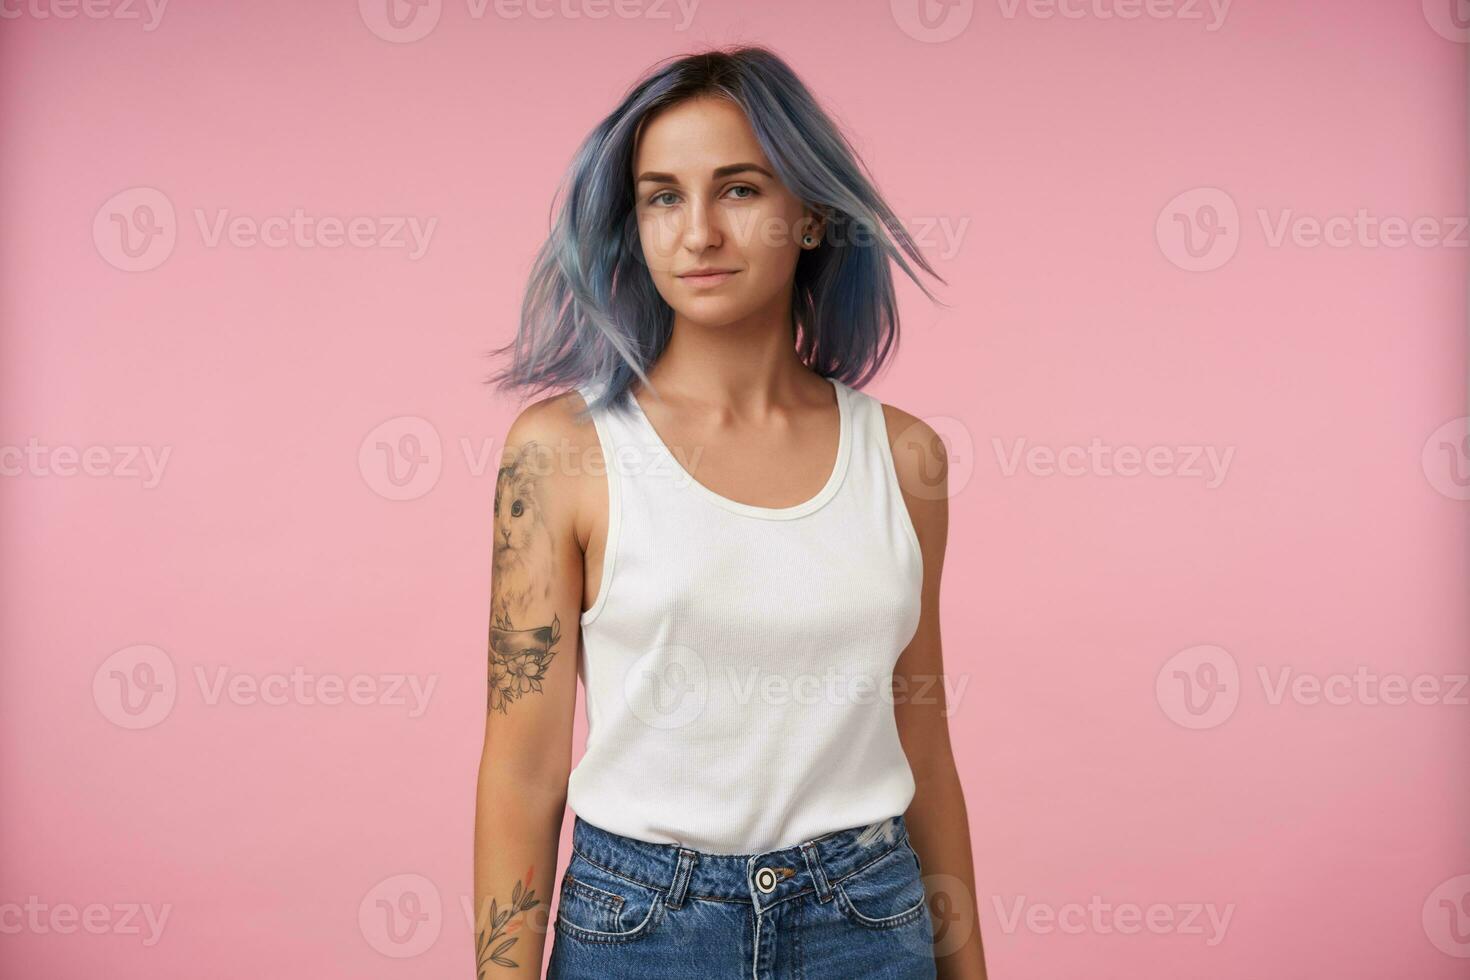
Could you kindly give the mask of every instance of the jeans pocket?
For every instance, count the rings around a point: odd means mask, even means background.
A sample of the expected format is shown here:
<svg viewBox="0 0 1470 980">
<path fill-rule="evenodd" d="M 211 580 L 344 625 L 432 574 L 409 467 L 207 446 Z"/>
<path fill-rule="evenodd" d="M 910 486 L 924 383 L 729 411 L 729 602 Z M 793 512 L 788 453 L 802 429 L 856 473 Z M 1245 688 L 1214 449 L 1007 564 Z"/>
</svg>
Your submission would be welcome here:
<svg viewBox="0 0 1470 980">
<path fill-rule="evenodd" d="M 913 923 L 926 914 L 926 898 L 917 855 L 905 839 L 885 854 L 837 882 L 835 888 L 840 908 L 850 920 L 863 927 L 877 929 L 891 928 Z"/>
<path fill-rule="evenodd" d="M 661 915 L 662 896 L 659 890 L 603 869 L 575 851 L 562 878 L 555 927 L 562 934 L 588 942 L 613 943 L 629 942 L 646 936 L 656 925 Z"/>
</svg>

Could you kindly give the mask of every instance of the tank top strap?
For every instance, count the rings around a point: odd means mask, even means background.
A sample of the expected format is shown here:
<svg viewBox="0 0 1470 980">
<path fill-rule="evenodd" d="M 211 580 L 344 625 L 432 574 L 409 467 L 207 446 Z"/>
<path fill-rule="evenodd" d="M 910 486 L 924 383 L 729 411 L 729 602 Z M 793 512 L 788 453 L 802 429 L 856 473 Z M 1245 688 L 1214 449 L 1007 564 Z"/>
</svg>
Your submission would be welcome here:
<svg viewBox="0 0 1470 980">
<path fill-rule="evenodd" d="M 659 444 L 650 439 L 632 403 L 631 395 L 625 391 L 614 403 L 594 410 L 591 414 L 607 467 L 615 481 L 627 484 L 639 475 L 657 467 L 648 465 L 646 461 L 650 456 L 657 456 Z M 588 381 L 576 389 L 589 406 L 606 389 L 606 385 Z"/>
</svg>

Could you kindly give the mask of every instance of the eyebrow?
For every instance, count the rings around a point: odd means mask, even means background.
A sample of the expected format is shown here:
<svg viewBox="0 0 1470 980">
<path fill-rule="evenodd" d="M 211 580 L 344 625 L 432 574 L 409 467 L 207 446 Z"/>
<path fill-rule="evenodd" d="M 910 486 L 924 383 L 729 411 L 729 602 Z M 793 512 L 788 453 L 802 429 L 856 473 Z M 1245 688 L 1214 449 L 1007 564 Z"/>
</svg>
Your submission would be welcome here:
<svg viewBox="0 0 1470 980">
<path fill-rule="evenodd" d="M 750 162 L 745 162 L 723 166 L 715 169 L 712 173 L 712 179 L 718 179 L 740 173 L 754 171 L 774 180 L 774 175 L 765 168 Z M 673 184 L 679 184 L 678 180 L 673 174 L 662 172 L 646 171 L 635 180 L 635 184 L 646 182 Z"/>
</svg>

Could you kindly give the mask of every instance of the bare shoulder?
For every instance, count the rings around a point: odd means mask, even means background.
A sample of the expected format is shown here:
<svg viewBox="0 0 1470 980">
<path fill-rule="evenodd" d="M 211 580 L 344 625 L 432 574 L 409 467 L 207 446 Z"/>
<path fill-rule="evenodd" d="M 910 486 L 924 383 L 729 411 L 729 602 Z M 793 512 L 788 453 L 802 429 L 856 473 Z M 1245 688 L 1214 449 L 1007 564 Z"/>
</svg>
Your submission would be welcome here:
<svg viewBox="0 0 1470 980">
<path fill-rule="evenodd" d="M 534 401 L 520 410 L 507 431 L 500 460 L 497 497 L 503 485 L 531 486 L 545 505 L 547 515 L 566 529 L 580 526 L 587 495 L 595 492 L 594 483 L 601 481 L 601 448 L 592 420 L 580 416 L 585 404 L 579 392 L 571 390 Z"/>
<path fill-rule="evenodd" d="M 882 409 L 896 475 L 926 563 L 936 567 L 930 578 L 937 581 L 937 566 L 943 559 L 948 531 L 948 453 L 940 437 L 927 422 L 902 409 L 883 403 Z"/>
<path fill-rule="evenodd" d="M 590 420 L 578 418 L 586 403 L 580 394 L 574 389 L 534 401 L 524 407 L 513 421 L 507 433 L 506 446 L 508 451 L 513 447 L 530 443 L 588 445 L 597 443 L 594 427 Z"/>
<path fill-rule="evenodd" d="M 882 402 L 883 415 L 897 475 L 902 489 L 910 496 L 926 501 L 946 497 L 944 491 L 948 476 L 947 452 L 941 439 L 928 423 L 906 411 Z"/>
</svg>

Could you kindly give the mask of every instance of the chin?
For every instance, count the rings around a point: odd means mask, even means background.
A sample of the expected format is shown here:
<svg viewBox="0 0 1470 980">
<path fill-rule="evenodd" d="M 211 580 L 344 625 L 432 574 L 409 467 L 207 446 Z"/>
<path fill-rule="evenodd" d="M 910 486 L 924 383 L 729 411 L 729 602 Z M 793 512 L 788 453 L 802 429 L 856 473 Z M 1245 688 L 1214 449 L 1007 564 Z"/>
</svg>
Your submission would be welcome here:
<svg viewBox="0 0 1470 980">
<path fill-rule="evenodd" d="M 703 327 L 714 328 L 724 327 L 741 319 L 749 311 L 742 311 L 733 304 L 726 302 L 687 302 L 674 309 L 683 320 Z"/>
</svg>

